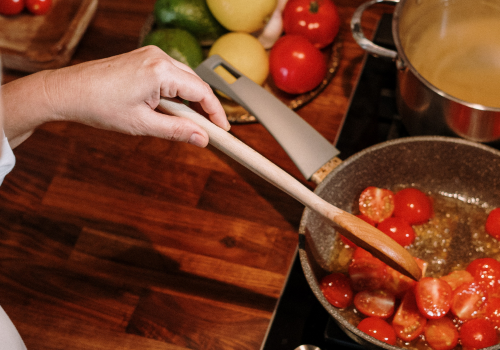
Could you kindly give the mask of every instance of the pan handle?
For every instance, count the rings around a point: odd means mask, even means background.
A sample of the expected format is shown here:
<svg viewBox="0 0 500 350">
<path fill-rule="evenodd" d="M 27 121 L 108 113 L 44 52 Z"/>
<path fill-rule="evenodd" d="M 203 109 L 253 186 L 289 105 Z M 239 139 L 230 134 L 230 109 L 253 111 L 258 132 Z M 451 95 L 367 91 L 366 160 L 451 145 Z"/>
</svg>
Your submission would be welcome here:
<svg viewBox="0 0 500 350">
<path fill-rule="evenodd" d="M 396 51 L 385 48 L 374 43 L 365 37 L 361 25 L 361 19 L 363 14 L 365 10 L 375 4 L 381 3 L 385 3 L 398 4 L 400 0 L 371 0 L 359 6 L 354 13 L 351 19 L 351 28 L 352 34 L 359 46 L 369 53 L 376 57 L 384 57 L 389 58 L 393 61 L 397 59 L 398 55 Z"/>
<path fill-rule="evenodd" d="M 252 114 L 271 134 L 283 148 L 306 179 L 319 183 L 329 172 L 326 168 L 332 168 L 341 161 L 336 157 L 340 152 L 327 140 L 309 124 L 272 94 L 239 72 L 227 62 L 218 55 L 213 55 L 200 64 L 195 71 L 202 79 L 214 88 L 226 94 Z M 229 85 L 214 69 L 221 66 L 237 80 Z"/>
</svg>

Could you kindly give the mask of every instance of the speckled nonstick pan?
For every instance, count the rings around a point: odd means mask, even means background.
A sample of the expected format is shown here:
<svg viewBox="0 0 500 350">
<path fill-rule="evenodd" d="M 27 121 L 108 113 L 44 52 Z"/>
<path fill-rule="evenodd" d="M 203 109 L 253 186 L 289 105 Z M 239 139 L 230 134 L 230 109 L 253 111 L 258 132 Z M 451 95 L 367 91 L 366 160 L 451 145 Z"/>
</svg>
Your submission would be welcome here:
<svg viewBox="0 0 500 350">
<path fill-rule="evenodd" d="M 329 202 L 346 211 L 351 211 L 355 200 L 364 188 L 371 186 L 390 188 L 396 185 L 414 186 L 464 200 L 496 207 L 500 206 L 500 152 L 484 145 L 456 138 L 433 136 L 403 138 L 386 142 L 373 146 L 358 153 L 349 158 L 331 172 L 316 189 L 315 193 Z M 401 349 L 376 340 L 360 331 L 339 314 L 338 309 L 329 304 L 322 294 L 318 281 L 329 273 L 328 269 L 333 242 L 337 237 L 336 232 L 318 218 L 316 214 L 306 209 L 301 220 L 299 232 L 299 251 L 301 263 L 307 280 L 318 300 L 349 336 L 358 342 L 368 347 L 391 349 Z M 487 349 L 498 349 L 499 345 Z M 470 247 L 464 247 L 464 252 Z"/>
<path fill-rule="evenodd" d="M 490 147 L 458 138 L 434 136 L 420 136 L 399 139 L 382 143 L 366 149 L 350 157 L 332 170 L 321 181 L 315 191 L 316 194 L 335 206 L 348 212 L 352 212 L 353 205 L 363 189 L 369 186 L 391 188 L 396 185 L 414 186 L 440 194 L 444 194 L 477 203 L 500 207 L 500 152 Z M 307 280 L 314 294 L 323 306 L 347 334 L 357 342 L 369 348 L 400 349 L 377 340 L 360 331 L 346 320 L 324 297 L 319 287 L 319 281 L 326 275 L 330 273 L 329 269 L 333 244 L 337 237 L 337 232 L 316 213 L 306 208 L 302 217 L 299 230 L 299 250 L 300 260 Z M 271 134 L 280 136 L 280 126 L 266 126 Z M 222 90 L 224 92 L 234 93 L 234 91 Z M 500 348 L 494 345 L 490 350 Z M 227 88 L 222 85 L 217 88 Z M 285 149 L 287 144 L 281 144 Z M 297 161 L 292 155 L 292 160 Z"/>
</svg>

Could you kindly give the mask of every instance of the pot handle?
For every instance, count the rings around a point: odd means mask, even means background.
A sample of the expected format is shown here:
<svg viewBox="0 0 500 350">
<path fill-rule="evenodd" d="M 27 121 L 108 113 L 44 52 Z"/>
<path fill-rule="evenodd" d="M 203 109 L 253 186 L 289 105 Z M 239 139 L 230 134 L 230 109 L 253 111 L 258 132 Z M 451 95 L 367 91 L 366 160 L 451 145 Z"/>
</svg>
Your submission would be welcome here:
<svg viewBox="0 0 500 350">
<path fill-rule="evenodd" d="M 203 80 L 214 88 L 226 94 L 250 112 L 271 134 L 283 148 L 306 179 L 319 183 L 340 161 L 336 156 L 340 153 L 333 145 L 309 124 L 272 94 L 239 72 L 221 57 L 217 54 L 207 58 L 194 70 Z M 219 65 L 236 78 L 233 83 L 227 83 L 215 70 Z"/>
<path fill-rule="evenodd" d="M 387 49 L 374 43 L 366 38 L 363 33 L 361 25 L 361 17 L 365 10 L 375 4 L 380 3 L 388 3 L 395 4 L 399 3 L 399 0 L 372 0 L 363 4 L 357 8 L 352 17 L 351 22 L 351 30 L 354 38 L 358 44 L 360 46 L 366 51 L 371 54 L 377 57 L 384 57 L 389 58 L 392 60 L 397 60 L 397 52 L 393 50 Z"/>
</svg>

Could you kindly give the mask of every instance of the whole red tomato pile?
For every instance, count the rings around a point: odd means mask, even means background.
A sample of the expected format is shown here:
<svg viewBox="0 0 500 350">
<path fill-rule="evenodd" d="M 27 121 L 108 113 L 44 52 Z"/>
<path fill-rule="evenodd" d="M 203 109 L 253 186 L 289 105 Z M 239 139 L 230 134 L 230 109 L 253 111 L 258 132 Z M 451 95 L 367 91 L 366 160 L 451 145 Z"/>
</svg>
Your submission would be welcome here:
<svg viewBox="0 0 500 350">
<path fill-rule="evenodd" d="M 16 15 L 22 12 L 25 8 L 31 13 L 37 15 L 41 15 L 45 14 L 49 11 L 52 6 L 52 0 L 0 0 L 0 14 L 5 15 Z"/>
<path fill-rule="evenodd" d="M 417 282 L 399 273 L 363 249 L 356 246 L 342 236 L 343 243 L 355 248 L 348 266 L 348 274 L 334 273 L 327 276 L 320 282 L 320 287 L 326 299 L 333 305 L 340 308 L 346 308 L 353 305 L 363 317 L 357 328 L 381 341 L 395 346 L 398 338 L 404 342 L 409 342 L 423 335 L 429 347 L 435 350 L 451 350 L 460 344 L 464 350 L 479 349 L 495 345 L 499 343 L 498 330 L 500 326 L 500 262 L 492 258 L 481 258 L 473 260 L 465 269 L 457 270 L 438 278 L 425 276 L 427 263 L 420 259 L 414 258 L 423 271 L 423 277 Z M 360 218 L 377 227 L 404 246 L 411 245 L 415 236 L 412 226 L 427 223 L 434 213 L 432 200 L 423 192 L 415 188 L 406 188 L 395 193 L 389 190 L 368 186 L 359 197 Z M 500 237 L 500 207 L 491 211 L 485 224 L 486 231 L 496 238 Z"/>
<path fill-rule="evenodd" d="M 338 33 L 340 26 L 340 18 L 336 7 L 332 0 L 289 0 L 286 4 L 282 14 L 284 35 L 275 43 L 270 52 L 270 73 L 277 87 L 290 94 L 300 94 L 312 90 L 321 83 L 327 72 L 327 67 L 324 56 L 320 50 L 333 42 Z"/>
</svg>

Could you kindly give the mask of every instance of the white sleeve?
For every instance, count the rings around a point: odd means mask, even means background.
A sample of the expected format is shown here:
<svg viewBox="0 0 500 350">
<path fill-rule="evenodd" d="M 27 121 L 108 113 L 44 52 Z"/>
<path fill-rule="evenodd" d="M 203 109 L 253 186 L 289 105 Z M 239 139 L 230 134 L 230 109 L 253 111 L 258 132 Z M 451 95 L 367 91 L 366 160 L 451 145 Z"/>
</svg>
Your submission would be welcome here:
<svg viewBox="0 0 500 350">
<path fill-rule="evenodd" d="M 4 135 L 0 135 L 0 137 L 3 136 L 2 145 L 2 149 L 0 157 L 0 185 L 1 185 L 5 177 L 13 168 L 15 164 L 15 157 L 6 137 Z"/>
<path fill-rule="evenodd" d="M 12 322 L 3 309 L 0 307 L 0 349 L 19 350 L 27 350 L 27 349 L 17 330 Z"/>
</svg>

